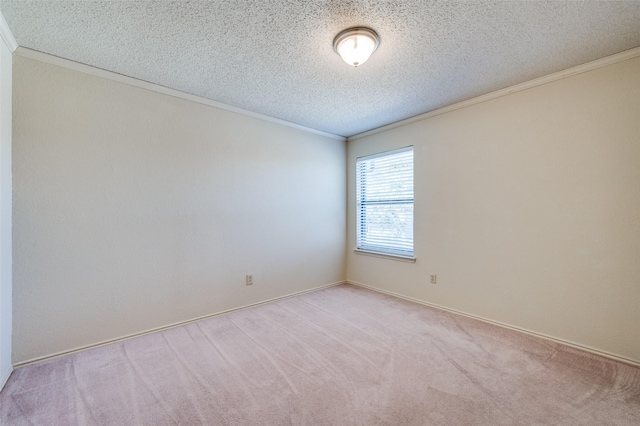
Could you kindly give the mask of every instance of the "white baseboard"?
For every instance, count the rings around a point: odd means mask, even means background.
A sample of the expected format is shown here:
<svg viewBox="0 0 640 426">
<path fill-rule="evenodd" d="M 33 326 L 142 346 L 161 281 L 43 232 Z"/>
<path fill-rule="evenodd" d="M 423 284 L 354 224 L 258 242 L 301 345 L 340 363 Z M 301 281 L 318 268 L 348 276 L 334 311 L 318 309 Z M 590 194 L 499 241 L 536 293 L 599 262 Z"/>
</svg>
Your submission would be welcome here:
<svg viewBox="0 0 640 426">
<path fill-rule="evenodd" d="M 10 367 L 4 372 L 0 378 L 0 392 L 1 392 L 8 380 L 13 371 L 13 367 L 12 366 L 8 366 Z"/>
<path fill-rule="evenodd" d="M 347 284 L 357 286 L 399 298 L 417 303 L 444 311 L 474 319 L 501 327 L 520 332 L 584 351 L 630 365 L 640 367 L 640 361 L 628 358 L 608 352 L 597 349 L 559 338 L 551 336 L 501 322 L 449 308 L 414 298 L 406 296 L 354 281 L 346 280 Z"/>
<path fill-rule="evenodd" d="M 34 358 L 14 364 L 13 368 L 18 368 L 71 354 L 98 347 L 134 338 L 140 336 L 181 326 L 205 319 L 224 314 L 272 302 L 331 287 L 346 284 L 346 280 L 333 283 L 312 288 L 269 299 L 238 307 L 175 323 L 115 338 L 59 352 L 52 354 Z"/>
</svg>

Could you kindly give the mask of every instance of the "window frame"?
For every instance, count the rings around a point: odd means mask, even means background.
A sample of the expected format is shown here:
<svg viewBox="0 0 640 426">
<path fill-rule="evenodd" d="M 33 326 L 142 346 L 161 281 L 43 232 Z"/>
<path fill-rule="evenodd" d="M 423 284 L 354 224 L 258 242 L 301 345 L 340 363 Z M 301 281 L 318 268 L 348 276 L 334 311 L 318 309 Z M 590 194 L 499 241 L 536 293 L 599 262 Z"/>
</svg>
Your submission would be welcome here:
<svg viewBox="0 0 640 426">
<path fill-rule="evenodd" d="M 411 174 L 412 184 L 415 183 L 415 177 L 414 168 L 415 164 L 414 149 L 413 145 L 403 147 L 384 151 L 368 155 L 357 157 L 355 162 L 356 194 L 356 216 L 355 220 L 356 224 L 356 247 L 353 253 L 403 261 L 412 263 L 416 261 L 415 254 L 414 240 L 415 234 L 414 230 L 415 218 L 415 189 L 413 184 L 411 198 L 406 197 L 402 197 L 395 199 L 387 199 L 383 200 L 377 199 L 366 199 L 366 191 L 360 190 L 360 186 L 365 178 L 361 175 L 360 166 L 361 162 L 394 155 L 404 152 L 411 151 Z M 382 246 L 369 245 L 361 243 L 361 235 L 363 235 L 363 226 L 362 219 L 365 215 L 363 208 L 367 206 L 376 205 L 397 205 L 399 204 L 410 204 L 412 208 L 411 213 L 411 251 L 386 247 Z"/>
</svg>

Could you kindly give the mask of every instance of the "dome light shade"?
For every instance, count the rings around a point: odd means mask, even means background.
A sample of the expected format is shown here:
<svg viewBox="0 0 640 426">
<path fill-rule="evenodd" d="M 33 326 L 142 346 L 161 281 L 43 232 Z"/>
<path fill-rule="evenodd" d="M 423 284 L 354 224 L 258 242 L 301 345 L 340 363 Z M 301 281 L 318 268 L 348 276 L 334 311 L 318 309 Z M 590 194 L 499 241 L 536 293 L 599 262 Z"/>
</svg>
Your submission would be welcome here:
<svg viewBox="0 0 640 426">
<path fill-rule="evenodd" d="M 347 29 L 341 32 L 334 38 L 333 45 L 334 49 L 342 58 L 347 64 L 356 67 L 364 63 L 378 47 L 379 43 L 379 37 L 377 33 L 371 29 L 363 27 L 356 27 Z"/>
</svg>

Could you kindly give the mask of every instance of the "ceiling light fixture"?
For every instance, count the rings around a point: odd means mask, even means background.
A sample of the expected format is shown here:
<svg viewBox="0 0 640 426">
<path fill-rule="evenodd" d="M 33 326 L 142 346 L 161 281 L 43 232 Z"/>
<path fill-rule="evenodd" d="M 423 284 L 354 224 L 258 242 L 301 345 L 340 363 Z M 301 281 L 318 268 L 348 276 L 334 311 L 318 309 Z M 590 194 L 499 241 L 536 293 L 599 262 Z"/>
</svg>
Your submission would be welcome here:
<svg viewBox="0 0 640 426">
<path fill-rule="evenodd" d="M 364 27 L 353 27 L 345 30 L 339 33 L 334 39 L 333 43 L 334 51 L 339 54 L 346 63 L 352 66 L 356 67 L 364 63 L 378 47 L 380 42 L 378 34 L 372 29 Z"/>
</svg>

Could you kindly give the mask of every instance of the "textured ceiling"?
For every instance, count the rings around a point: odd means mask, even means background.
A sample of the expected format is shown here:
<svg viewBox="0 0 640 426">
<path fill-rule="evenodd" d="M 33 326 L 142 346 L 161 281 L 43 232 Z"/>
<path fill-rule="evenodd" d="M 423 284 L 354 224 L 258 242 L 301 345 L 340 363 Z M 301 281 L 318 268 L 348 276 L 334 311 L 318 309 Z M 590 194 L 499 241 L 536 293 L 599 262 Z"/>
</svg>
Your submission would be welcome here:
<svg viewBox="0 0 640 426">
<path fill-rule="evenodd" d="M 576 2 L 547 1 L 527 2 L 473 1 L 469 2 L 341 0 L 134 1 L 47 1 L 1 0 L 0 7 L 19 45 L 324 131 L 348 136 L 625 50 L 640 46 L 640 1 Z M 372 27 L 381 35 L 381 45 L 367 63 L 356 69 L 346 65 L 332 50 L 332 40 L 339 31 L 355 25 Z"/>
</svg>

